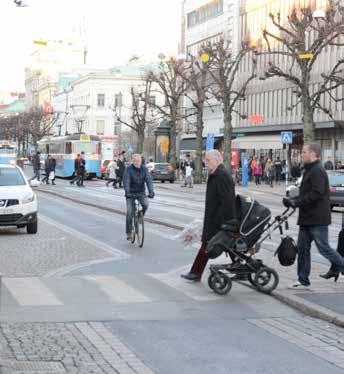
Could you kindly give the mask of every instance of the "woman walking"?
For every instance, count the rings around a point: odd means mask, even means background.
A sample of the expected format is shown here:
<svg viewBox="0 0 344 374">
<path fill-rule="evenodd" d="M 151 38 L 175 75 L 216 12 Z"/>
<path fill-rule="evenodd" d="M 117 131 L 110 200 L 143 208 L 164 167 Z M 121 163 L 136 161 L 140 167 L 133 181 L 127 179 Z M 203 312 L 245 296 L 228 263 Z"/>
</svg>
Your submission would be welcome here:
<svg viewBox="0 0 344 374">
<path fill-rule="evenodd" d="M 118 168 L 117 163 L 115 160 L 112 160 L 109 164 L 108 166 L 109 176 L 106 184 L 107 188 L 112 181 L 112 185 L 116 190 L 117 186 L 117 172 Z"/>
</svg>

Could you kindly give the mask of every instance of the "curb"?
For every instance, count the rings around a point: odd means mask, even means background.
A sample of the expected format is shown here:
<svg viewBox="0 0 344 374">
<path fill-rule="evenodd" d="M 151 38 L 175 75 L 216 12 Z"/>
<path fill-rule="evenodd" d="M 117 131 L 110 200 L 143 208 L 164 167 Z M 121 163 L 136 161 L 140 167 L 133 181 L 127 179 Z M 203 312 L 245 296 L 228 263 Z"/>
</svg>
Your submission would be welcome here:
<svg viewBox="0 0 344 374">
<path fill-rule="evenodd" d="M 295 295 L 286 294 L 282 292 L 273 292 L 271 295 L 278 300 L 290 306 L 306 315 L 326 321 L 340 327 L 344 327 L 344 316 L 321 306 L 303 299 Z"/>
<path fill-rule="evenodd" d="M 67 200 L 83 205 L 96 208 L 107 211 L 113 213 L 119 214 L 125 216 L 126 212 L 118 209 L 106 207 L 81 200 L 76 198 L 65 196 L 61 194 L 55 192 L 44 190 L 37 190 L 37 192 L 51 195 Z M 148 217 L 145 217 L 144 221 L 151 223 L 162 226 L 182 231 L 184 227 L 165 222 L 156 220 Z"/>
</svg>

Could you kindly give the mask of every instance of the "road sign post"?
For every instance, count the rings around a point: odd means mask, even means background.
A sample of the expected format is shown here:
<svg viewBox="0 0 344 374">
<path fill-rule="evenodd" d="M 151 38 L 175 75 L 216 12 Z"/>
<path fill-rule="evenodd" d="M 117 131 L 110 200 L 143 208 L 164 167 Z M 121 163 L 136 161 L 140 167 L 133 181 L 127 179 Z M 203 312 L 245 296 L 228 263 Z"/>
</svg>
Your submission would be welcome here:
<svg viewBox="0 0 344 374">
<path fill-rule="evenodd" d="M 286 187 L 288 187 L 289 177 L 289 173 L 288 154 L 288 147 L 289 147 L 291 143 L 292 145 L 293 135 L 291 131 L 285 131 L 281 132 L 281 143 L 286 145 L 286 166 L 285 181 Z"/>
<path fill-rule="evenodd" d="M 206 151 L 208 151 L 214 149 L 215 135 L 213 133 L 209 133 L 207 134 L 206 145 Z"/>
</svg>

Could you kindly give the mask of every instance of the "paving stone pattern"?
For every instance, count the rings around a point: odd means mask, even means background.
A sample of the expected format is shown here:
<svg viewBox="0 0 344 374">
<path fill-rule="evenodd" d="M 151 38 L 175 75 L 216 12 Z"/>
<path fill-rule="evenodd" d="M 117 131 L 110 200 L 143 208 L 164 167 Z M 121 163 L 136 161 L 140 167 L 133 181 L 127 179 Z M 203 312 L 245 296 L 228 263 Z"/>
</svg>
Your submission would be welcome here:
<svg viewBox="0 0 344 374">
<path fill-rule="evenodd" d="M 1 324 L 0 343 L 2 347 L 2 355 L 1 359 L 2 373 L 49 374 L 69 373 L 74 374 L 136 374 L 154 374 L 154 372 L 149 368 L 99 321 L 94 323 L 29 323 Z"/>
<path fill-rule="evenodd" d="M 27 235 L 24 229 L 18 230 L 14 228 L 0 228 L 0 273 L 4 276 L 14 277 L 29 276 L 41 276 L 51 271 L 58 269 L 62 267 L 84 262 L 112 257 L 110 253 L 97 247 L 93 244 L 79 238 L 77 238 L 55 226 L 40 220 L 38 233 L 35 235 Z"/>
</svg>

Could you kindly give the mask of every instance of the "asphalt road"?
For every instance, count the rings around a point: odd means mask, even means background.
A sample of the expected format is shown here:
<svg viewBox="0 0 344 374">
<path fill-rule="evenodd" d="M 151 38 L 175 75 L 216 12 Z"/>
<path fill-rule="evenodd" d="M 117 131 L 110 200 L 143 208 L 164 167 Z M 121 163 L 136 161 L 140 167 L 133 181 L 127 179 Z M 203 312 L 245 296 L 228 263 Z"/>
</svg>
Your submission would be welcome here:
<svg viewBox="0 0 344 374">
<path fill-rule="evenodd" d="M 0 229 L 0 249 L 4 255 L 0 261 L 0 270 L 3 275 L 1 306 L 1 327 L 4 341 L 9 345 L 7 353 L 18 361 L 25 356 L 30 362 L 46 359 L 43 341 L 57 355 L 50 358 L 63 363 L 66 372 L 73 372 L 65 355 L 59 355 L 69 343 L 75 348 L 70 353 L 79 372 L 92 373 L 90 369 L 81 370 L 75 360 L 78 344 L 92 357 L 92 365 L 105 371 L 103 361 L 107 353 L 87 329 L 93 328 L 100 336 L 117 338 L 128 350 L 127 364 L 134 369 L 134 364 L 130 362 L 130 353 L 140 359 L 141 366 L 132 372 L 145 373 L 151 371 L 162 374 L 191 373 L 280 373 L 343 373 L 336 360 L 330 360 L 320 353 L 337 345 L 339 331 L 325 323 L 302 315 L 272 298 L 236 282 L 227 296 L 217 296 L 208 287 L 206 274 L 201 284 L 191 284 L 182 280 L 179 274 L 188 270 L 196 252 L 195 248 L 185 249 L 176 239 L 177 231 L 160 225 L 146 224 L 146 240 L 142 249 L 127 242 L 124 233 L 124 216 L 74 203 L 63 199 L 38 192 L 39 200 L 39 234 L 29 236 L 22 230 Z M 157 198 L 151 203 L 149 215 L 170 221 L 184 223 L 203 215 L 204 195 L 198 192 L 191 196 L 174 191 L 157 188 Z M 102 199 L 114 206 L 123 207 L 123 192 L 104 188 L 99 183 L 77 192 Z M 281 212 L 279 195 L 260 193 L 258 198 L 268 203 L 275 215 Z M 278 236 L 262 249 L 272 251 Z M 74 188 L 65 184 L 57 187 L 66 193 Z M 117 342 L 111 346 L 124 359 Z M 113 372 L 130 372 L 113 368 L 121 364 L 112 363 Z M 326 332 L 332 331 L 333 340 L 324 338 Z M 71 333 L 73 337 L 84 336 L 70 343 Z M 291 231 L 296 230 L 295 221 L 291 221 Z M 334 225 L 340 225 L 339 217 Z M 95 346 L 98 353 L 92 354 Z"/>
</svg>

